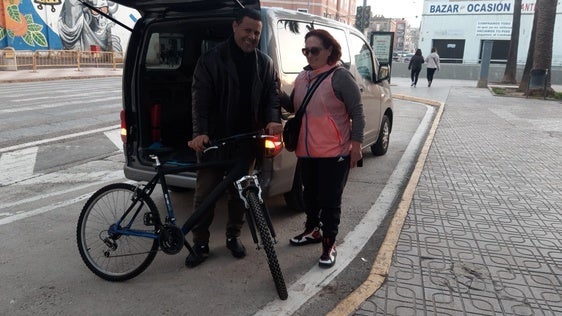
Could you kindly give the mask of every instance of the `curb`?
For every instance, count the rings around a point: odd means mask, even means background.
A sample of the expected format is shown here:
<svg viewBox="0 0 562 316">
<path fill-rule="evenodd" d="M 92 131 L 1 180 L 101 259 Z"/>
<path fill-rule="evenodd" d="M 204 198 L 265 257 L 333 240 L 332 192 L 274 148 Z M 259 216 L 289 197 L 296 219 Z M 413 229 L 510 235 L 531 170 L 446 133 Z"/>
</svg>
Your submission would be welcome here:
<svg viewBox="0 0 562 316">
<path fill-rule="evenodd" d="M 345 298 L 336 305 L 337 306 L 326 315 L 328 316 L 350 315 L 355 311 L 384 284 L 391 266 L 393 254 L 398 242 L 403 225 L 408 214 L 409 209 L 428 154 L 444 110 L 445 103 L 426 99 L 397 94 L 393 94 L 393 98 L 398 99 L 426 104 L 432 106 L 438 107 L 438 110 L 423 146 L 418 157 L 415 167 L 401 197 L 395 214 L 385 236 L 367 279 L 361 285 Z"/>
</svg>

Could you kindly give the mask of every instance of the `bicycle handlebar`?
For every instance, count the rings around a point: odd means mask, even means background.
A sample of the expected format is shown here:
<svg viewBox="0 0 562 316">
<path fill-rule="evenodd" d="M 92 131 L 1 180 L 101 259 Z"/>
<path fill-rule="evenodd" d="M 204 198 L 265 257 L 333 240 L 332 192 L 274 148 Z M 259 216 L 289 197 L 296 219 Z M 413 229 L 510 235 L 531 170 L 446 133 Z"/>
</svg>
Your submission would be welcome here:
<svg viewBox="0 0 562 316">
<path fill-rule="evenodd" d="M 234 135 L 216 140 L 210 143 L 207 148 L 203 152 L 205 153 L 211 150 L 217 149 L 231 143 L 255 139 L 255 140 L 262 139 L 273 138 L 276 136 L 264 134 L 260 131 L 254 131 L 256 132 L 243 133 Z"/>
</svg>

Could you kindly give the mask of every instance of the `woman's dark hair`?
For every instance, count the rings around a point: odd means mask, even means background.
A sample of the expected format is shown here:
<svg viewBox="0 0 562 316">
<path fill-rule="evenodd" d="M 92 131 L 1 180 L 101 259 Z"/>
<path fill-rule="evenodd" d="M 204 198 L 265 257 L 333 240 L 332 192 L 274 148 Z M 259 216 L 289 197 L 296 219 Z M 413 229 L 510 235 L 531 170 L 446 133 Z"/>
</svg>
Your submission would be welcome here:
<svg viewBox="0 0 562 316">
<path fill-rule="evenodd" d="M 415 53 L 415 55 L 422 56 L 422 52 L 421 49 L 417 49 Z"/>
<path fill-rule="evenodd" d="M 341 50 L 341 46 L 333 36 L 328 32 L 324 30 L 319 29 L 317 30 L 312 30 L 308 32 L 305 36 L 305 40 L 312 36 L 318 37 L 322 42 L 323 47 L 326 49 L 332 47 L 332 51 L 327 61 L 328 65 L 332 65 L 339 61 L 342 55 Z"/>
</svg>

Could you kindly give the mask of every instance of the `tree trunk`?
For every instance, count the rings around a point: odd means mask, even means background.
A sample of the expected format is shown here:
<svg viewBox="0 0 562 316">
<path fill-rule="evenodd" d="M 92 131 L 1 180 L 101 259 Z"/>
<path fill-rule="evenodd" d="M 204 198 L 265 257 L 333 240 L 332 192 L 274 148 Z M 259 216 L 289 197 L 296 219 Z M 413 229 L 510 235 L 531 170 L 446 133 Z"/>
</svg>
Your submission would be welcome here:
<svg viewBox="0 0 562 316">
<path fill-rule="evenodd" d="M 520 28 L 521 12 L 522 0 L 514 0 L 514 9 L 512 23 L 512 27 L 510 43 L 508 54 L 506 67 L 502 81 L 504 83 L 516 83 L 517 61 L 517 55 L 519 40 Z"/>
<path fill-rule="evenodd" d="M 537 7 L 536 5 L 534 14 L 533 23 L 528 50 L 526 62 L 522 76 L 519 86 L 519 90 L 526 91 L 529 83 L 530 72 L 533 66 L 534 55 L 535 43 L 535 38 L 537 27 L 538 19 L 539 17 Z"/>
<path fill-rule="evenodd" d="M 533 69 L 546 69 L 549 75 L 550 74 L 552 61 L 553 39 L 554 30 L 558 0 L 539 0 L 535 3 L 538 7 L 539 18 L 537 22 L 537 28 L 535 46 L 533 64 Z M 552 90 L 550 79 L 550 75 L 546 76 L 547 84 L 547 89 Z"/>
</svg>

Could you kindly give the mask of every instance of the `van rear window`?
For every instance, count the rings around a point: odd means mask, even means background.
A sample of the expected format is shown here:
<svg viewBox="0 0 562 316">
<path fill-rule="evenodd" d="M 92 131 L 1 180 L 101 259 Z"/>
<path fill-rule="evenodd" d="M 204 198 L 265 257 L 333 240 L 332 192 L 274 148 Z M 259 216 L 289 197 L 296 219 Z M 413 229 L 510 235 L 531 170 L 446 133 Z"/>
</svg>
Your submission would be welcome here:
<svg viewBox="0 0 562 316">
<path fill-rule="evenodd" d="M 182 63 L 182 59 L 184 46 L 184 35 L 179 33 L 153 33 L 151 35 L 146 56 L 145 64 L 147 69 L 178 69 Z"/>
</svg>

